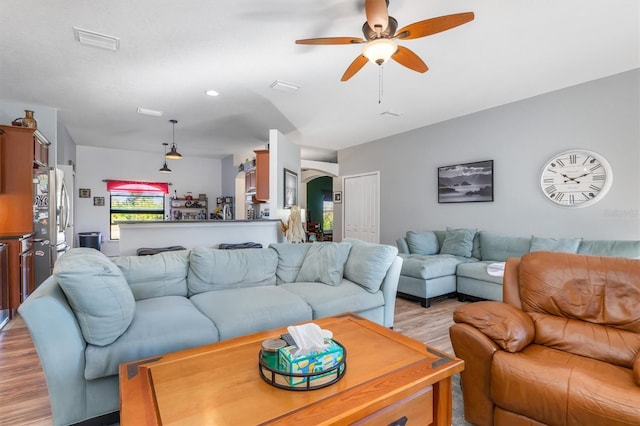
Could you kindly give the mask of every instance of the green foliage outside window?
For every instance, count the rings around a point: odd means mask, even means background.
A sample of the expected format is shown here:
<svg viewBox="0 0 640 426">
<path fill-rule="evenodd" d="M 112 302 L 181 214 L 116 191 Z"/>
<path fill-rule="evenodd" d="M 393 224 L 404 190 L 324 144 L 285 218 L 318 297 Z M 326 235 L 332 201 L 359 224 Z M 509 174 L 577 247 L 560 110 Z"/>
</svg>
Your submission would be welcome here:
<svg viewBox="0 0 640 426">
<path fill-rule="evenodd" d="M 164 204 L 165 198 L 163 193 L 134 193 L 112 192 L 110 199 L 111 203 L 110 212 L 111 233 L 110 240 L 119 240 L 119 227 L 118 222 L 127 221 L 160 221 L 164 219 Z"/>
</svg>

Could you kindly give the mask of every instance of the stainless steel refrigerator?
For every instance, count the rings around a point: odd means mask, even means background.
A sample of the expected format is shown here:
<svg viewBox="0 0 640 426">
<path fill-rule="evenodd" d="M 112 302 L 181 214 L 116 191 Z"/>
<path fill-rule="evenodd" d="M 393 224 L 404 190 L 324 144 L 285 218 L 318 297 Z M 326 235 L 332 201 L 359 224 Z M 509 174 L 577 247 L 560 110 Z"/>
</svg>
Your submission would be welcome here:
<svg viewBox="0 0 640 426">
<path fill-rule="evenodd" d="M 34 169 L 34 271 L 36 287 L 52 274 L 54 264 L 57 258 L 69 249 L 66 239 L 65 231 L 70 225 L 71 221 L 70 200 L 65 184 L 63 171 L 56 168 Z"/>
</svg>

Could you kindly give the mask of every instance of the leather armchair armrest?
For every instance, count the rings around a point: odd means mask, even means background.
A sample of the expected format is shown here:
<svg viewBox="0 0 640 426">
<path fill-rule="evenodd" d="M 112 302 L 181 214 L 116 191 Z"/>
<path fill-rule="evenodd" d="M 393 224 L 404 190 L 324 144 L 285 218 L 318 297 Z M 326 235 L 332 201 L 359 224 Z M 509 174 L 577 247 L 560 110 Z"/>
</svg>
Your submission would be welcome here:
<svg viewBox="0 0 640 426">
<path fill-rule="evenodd" d="M 508 352 L 516 352 L 520 351 L 533 342 L 535 335 L 535 326 L 530 316 L 524 312 L 512 306 L 505 303 L 490 301 L 483 301 L 465 305 L 456 309 L 453 315 L 453 320 L 457 323 L 467 324 L 478 330 L 488 337 L 502 349 Z"/>
<path fill-rule="evenodd" d="M 633 375 L 636 385 L 640 386 L 640 353 L 638 353 L 635 358 L 633 364 Z"/>
</svg>

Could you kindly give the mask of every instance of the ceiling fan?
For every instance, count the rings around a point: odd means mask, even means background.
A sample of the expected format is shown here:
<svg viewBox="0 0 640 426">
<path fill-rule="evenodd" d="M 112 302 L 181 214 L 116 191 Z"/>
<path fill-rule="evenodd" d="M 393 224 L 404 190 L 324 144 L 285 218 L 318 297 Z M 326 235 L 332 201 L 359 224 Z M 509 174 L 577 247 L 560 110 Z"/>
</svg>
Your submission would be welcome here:
<svg viewBox="0 0 640 426">
<path fill-rule="evenodd" d="M 369 61 L 381 65 L 391 59 L 410 69 L 422 73 L 429 69 L 422 59 L 411 50 L 396 43 L 395 39 L 406 40 L 424 37 L 450 29 L 466 23 L 474 19 L 474 12 L 469 12 L 447 15 L 416 22 L 406 26 L 396 31 L 398 24 L 395 18 L 388 15 L 388 0 L 365 0 L 366 21 L 362 28 L 364 38 L 350 37 L 335 37 L 317 38 L 296 40 L 296 44 L 323 45 L 355 44 L 366 43 L 361 54 L 350 65 L 342 76 L 341 81 L 347 81 L 361 69 Z"/>
</svg>

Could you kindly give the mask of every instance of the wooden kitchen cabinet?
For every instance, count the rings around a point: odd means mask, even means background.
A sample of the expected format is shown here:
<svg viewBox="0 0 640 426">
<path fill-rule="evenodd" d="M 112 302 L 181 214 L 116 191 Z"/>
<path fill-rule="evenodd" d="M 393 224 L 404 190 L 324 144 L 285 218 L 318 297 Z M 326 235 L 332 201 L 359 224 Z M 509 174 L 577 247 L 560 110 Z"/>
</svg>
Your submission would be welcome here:
<svg viewBox="0 0 640 426">
<path fill-rule="evenodd" d="M 0 202 L 0 236 L 21 236 L 33 232 L 33 206 L 34 202 L 33 197 L 34 142 L 34 129 L 20 127 L 0 125 L 2 133 L 2 141 L 0 145 L 1 152 L 0 157 L 2 162 L 0 166 L 1 179 Z"/>
<path fill-rule="evenodd" d="M 33 153 L 34 151 L 33 159 L 34 163 L 38 166 L 43 167 L 49 167 L 49 149 L 50 143 L 40 132 L 36 130 L 33 135 Z"/>
<path fill-rule="evenodd" d="M 255 192 L 256 190 L 256 169 L 251 169 L 245 173 L 245 192 L 248 193 Z"/>
<path fill-rule="evenodd" d="M 269 150 L 255 150 L 256 158 L 256 192 L 255 199 L 259 202 L 265 202 L 269 200 Z"/>
<path fill-rule="evenodd" d="M 8 275 L 8 307 L 10 311 L 10 316 L 13 317 L 16 310 L 28 294 L 35 289 L 34 262 L 33 234 L 28 234 L 17 237 L 0 237 L 0 243 L 6 244 L 7 251 Z"/>
</svg>

